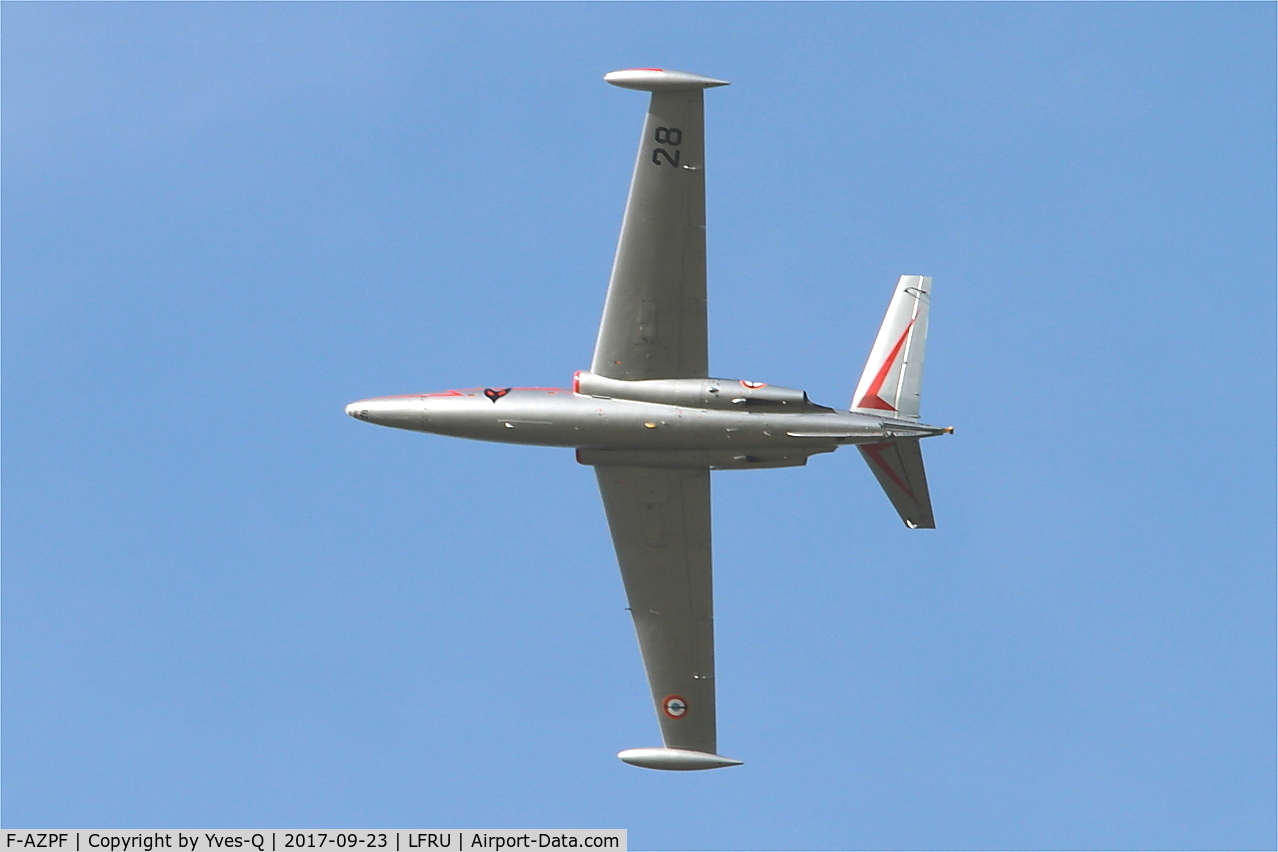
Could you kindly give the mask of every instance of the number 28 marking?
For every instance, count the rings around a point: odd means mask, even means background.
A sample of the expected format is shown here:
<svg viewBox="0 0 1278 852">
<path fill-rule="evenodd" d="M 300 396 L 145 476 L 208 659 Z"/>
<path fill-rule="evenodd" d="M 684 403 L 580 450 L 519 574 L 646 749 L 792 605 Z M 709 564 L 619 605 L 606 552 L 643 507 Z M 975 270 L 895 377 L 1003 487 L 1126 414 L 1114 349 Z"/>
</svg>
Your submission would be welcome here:
<svg viewBox="0 0 1278 852">
<path fill-rule="evenodd" d="M 680 128 L 657 127 L 654 134 L 655 141 L 661 145 L 667 145 L 674 149 L 682 143 L 682 132 Z M 663 158 L 670 166 L 678 167 L 680 162 L 680 153 L 677 149 L 672 153 L 664 148 L 653 148 L 652 157 L 652 163 L 661 166 Z"/>
</svg>

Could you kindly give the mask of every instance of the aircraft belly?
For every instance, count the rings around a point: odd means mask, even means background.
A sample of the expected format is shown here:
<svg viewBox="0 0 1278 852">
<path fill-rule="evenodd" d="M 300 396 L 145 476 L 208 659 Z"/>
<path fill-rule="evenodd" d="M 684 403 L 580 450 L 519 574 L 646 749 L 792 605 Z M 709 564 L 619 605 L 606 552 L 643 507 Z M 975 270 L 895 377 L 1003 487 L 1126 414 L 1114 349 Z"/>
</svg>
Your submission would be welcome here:
<svg viewBox="0 0 1278 852">
<path fill-rule="evenodd" d="M 584 441 L 576 446 L 601 449 L 669 449 L 796 448 L 819 444 L 851 442 L 847 436 L 864 430 L 866 440 L 876 439 L 877 428 L 858 419 L 852 424 L 844 414 L 817 415 L 729 412 L 610 401 L 614 407 L 604 408 L 598 422 L 581 428 L 580 436 Z"/>
<path fill-rule="evenodd" d="M 717 417 L 715 412 L 665 406 L 628 403 L 604 410 L 594 427 L 583 429 L 581 447 L 631 449 L 707 449 L 737 446 L 763 446 L 794 442 L 784 431 L 771 428 L 769 423 L 733 413 Z"/>
<path fill-rule="evenodd" d="M 440 401 L 425 399 L 420 424 L 406 427 L 443 435 L 505 443 L 597 449 L 651 450 L 731 450 L 735 448 L 801 448 L 815 444 L 852 443 L 883 438 L 876 421 L 842 412 L 814 414 L 727 411 L 592 397 L 579 394 L 515 390 L 487 397 L 477 394 Z"/>
</svg>

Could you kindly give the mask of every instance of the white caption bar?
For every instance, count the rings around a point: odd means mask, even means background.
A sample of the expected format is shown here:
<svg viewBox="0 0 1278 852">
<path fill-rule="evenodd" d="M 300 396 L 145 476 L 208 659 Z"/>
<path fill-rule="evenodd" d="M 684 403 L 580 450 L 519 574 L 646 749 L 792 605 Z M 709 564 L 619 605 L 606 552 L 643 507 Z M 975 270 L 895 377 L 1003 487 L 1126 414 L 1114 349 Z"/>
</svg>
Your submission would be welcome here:
<svg viewBox="0 0 1278 852">
<path fill-rule="evenodd" d="M 570 849 L 627 852 L 627 831 L 623 829 L 579 830 L 323 830 L 114 830 L 47 831 L 5 830 L 3 852 L 46 849 L 58 852 L 157 852 L 162 849 L 183 852 L 295 852 L 353 850 L 379 852 L 451 852 Z"/>
</svg>

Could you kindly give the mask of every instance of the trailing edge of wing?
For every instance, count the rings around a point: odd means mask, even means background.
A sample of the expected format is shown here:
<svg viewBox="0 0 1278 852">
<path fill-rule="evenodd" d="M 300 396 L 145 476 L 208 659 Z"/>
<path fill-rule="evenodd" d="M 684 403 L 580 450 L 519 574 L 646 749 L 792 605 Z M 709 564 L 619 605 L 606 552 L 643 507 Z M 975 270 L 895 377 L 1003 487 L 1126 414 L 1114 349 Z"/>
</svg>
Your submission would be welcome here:
<svg viewBox="0 0 1278 852">
<path fill-rule="evenodd" d="M 912 529 L 933 529 L 935 525 L 919 439 L 914 438 L 871 444 L 859 444 L 858 449 L 905 524 Z"/>
</svg>

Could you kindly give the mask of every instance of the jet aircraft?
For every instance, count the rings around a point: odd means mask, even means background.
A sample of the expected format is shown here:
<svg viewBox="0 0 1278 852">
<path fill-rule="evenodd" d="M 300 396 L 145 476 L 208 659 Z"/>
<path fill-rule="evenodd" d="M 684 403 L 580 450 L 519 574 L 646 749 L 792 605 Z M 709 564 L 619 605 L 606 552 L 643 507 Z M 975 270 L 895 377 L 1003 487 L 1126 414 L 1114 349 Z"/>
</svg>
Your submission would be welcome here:
<svg viewBox="0 0 1278 852">
<path fill-rule="evenodd" d="M 360 400 L 346 407 L 348 415 L 378 425 L 478 440 L 575 448 L 577 462 L 595 469 L 664 743 L 663 747 L 630 749 L 617 754 L 626 763 L 654 769 L 693 771 L 741 764 L 717 754 L 711 555 L 710 471 L 803 466 L 811 456 L 855 444 L 905 524 L 912 529 L 935 527 L 919 440 L 953 431 L 920 423 L 919 402 L 932 279 L 908 274 L 900 278 L 848 410 L 814 404 L 802 390 L 709 376 L 707 346 L 703 92 L 727 82 L 671 69 L 629 69 L 606 74 L 608 84 L 651 93 L 591 367 L 574 375 L 571 389 L 491 387 Z"/>
</svg>

